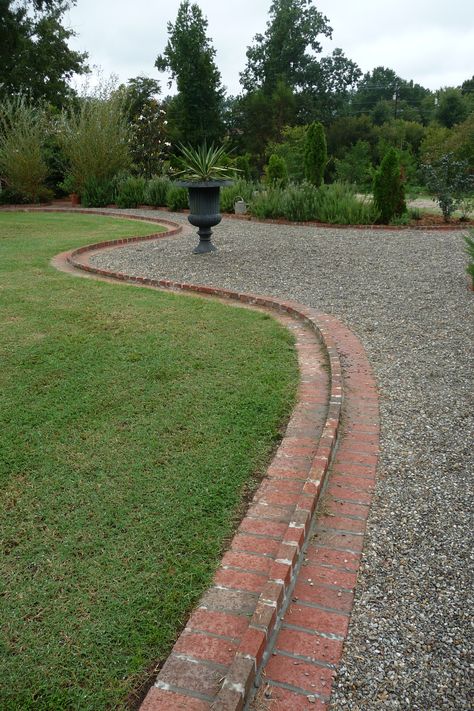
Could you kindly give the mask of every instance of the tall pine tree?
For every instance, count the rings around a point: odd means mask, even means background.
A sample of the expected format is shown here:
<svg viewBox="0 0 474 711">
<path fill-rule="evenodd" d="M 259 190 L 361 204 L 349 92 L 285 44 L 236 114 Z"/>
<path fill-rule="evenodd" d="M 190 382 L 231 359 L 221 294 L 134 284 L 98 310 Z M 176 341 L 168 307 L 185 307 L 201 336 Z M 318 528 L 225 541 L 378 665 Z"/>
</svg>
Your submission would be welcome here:
<svg viewBox="0 0 474 711">
<path fill-rule="evenodd" d="M 218 141 L 223 135 L 222 113 L 224 92 L 221 83 L 221 77 L 214 60 L 215 51 L 206 33 L 208 23 L 197 4 L 190 4 L 189 0 L 184 0 L 180 5 L 175 23 L 168 22 L 169 39 L 163 54 L 158 56 L 155 65 L 160 71 L 170 71 L 171 79 L 176 81 L 178 93 L 169 103 L 167 110 L 170 135 L 174 140 L 197 145 L 205 141 L 209 143 Z"/>
</svg>

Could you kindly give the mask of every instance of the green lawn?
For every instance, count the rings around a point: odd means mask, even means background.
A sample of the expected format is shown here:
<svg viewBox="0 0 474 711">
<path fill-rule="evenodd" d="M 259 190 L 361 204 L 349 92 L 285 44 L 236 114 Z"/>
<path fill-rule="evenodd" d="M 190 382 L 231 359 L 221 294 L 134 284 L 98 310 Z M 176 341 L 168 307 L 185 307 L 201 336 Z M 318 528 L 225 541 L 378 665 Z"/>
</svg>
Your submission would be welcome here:
<svg viewBox="0 0 474 711">
<path fill-rule="evenodd" d="M 209 583 L 220 555 L 234 528 L 243 496 L 251 490 L 269 457 L 294 401 L 298 377 L 293 337 L 270 317 L 203 299 L 81 279 L 55 271 L 48 263 L 53 254 L 91 242 L 156 231 L 153 225 L 85 215 L 0 213 L 0 535 L 2 551 L 0 574 L 0 709 L 39 711 L 125 709 L 156 663 L 167 655 L 192 606 Z"/>
</svg>

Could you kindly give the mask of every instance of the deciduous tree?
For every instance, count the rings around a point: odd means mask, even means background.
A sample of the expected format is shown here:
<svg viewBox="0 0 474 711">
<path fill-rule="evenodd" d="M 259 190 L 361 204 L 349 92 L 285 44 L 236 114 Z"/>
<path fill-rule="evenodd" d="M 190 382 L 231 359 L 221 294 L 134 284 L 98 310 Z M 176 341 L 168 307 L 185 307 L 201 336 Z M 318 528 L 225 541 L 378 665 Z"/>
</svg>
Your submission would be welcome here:
<svg viewBox="0 0 474 711">
<path fill-rule="evenodd" d="M 68 82 L 75 73 L 80 74 L 87 71 L 86 54 L 71 50 L 68 45 L 68 40 L 74 36 L 74 31 L 64 28 L 62 21 L 64 12 L 74 3 L 60 0 L 37 0 L 33 2 L 9 0 L 0 0 L 0 95 L 27 94 L 34 100 L 44 100 L 54 106 L 61 107 L 73 93 Z"/>
</svg>

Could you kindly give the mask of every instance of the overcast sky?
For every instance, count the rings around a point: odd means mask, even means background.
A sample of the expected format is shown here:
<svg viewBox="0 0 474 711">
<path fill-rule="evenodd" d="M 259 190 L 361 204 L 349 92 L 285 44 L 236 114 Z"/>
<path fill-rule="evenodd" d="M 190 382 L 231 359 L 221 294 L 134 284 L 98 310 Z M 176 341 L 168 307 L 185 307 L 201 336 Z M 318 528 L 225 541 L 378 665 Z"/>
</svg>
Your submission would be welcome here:
<svg viewBox="0 0 474 711">
<path fill-rule="evenodd" d="M 474 0 L 338 0 L 316 0 L 314 4 L 328 19 L 333 31 L 332 41 L 325 40 L 323 54 L 330 54 L 337 46 L 365 72 L 381 65 L 393 69 L 404 79 L 411 79 L 433 90 L 446 86 L 459 85 L 474 74 Z M 131 0 L 77 0 L 77 5 L 67 13 L 65 21 L 77 34 L 70 46 L 89 53 L 89 65 L 98 65 L 106 76 L 115 73 L 121 82 L 141 74 L 161 80 L 163 94 L 167 93 L 167 76 L 153 68 L 156 57 L 166 46 L 168 21 L 175 22 L 180 0 Z M 199 0 L 199 5 L 208 21 L 208 34 L 216 51 L 216 62 L 228 94 L 240 93 L 239 75 L 246 63 L 245 51 L 256 33 L 264 33 L 271 0 Z"/>
</svg>

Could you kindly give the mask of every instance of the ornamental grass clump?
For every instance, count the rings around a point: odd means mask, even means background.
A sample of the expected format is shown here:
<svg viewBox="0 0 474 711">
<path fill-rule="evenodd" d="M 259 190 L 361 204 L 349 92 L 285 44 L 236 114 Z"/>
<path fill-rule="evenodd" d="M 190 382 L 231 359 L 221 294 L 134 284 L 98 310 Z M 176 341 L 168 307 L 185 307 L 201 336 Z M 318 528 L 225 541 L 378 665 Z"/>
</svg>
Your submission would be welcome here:
<svg viewBox="0 0 474 711">
<path fill-rule="evenodd" d="M 143 178 L 130 176 L 119 183 L 117 191 L 116 202 L 117 206 L 121 208 L 135 208 L 141 205 L 145 204 L 145 194 L 147 185 L 147 181 Z"/>
<path fill-rule="evenodd" d="M 129 167 L 131 161 L 129 151 L 129 132 L 125 115 L 123 100 L 120 94 L 112 92 L 109 96 L 94 96 L 80 99 L 79 110 L 63 114 L 58 136 L 59 141 L 69 165 L 68 174 L 76 192 L 83 193 L 86 182 L 92 178 L 102 181 L 111 181 L 115 176 Z"/>
<path fill-rule="evenodd" d="M 232 185 L 223 187 L 220 194 L 220 204 L 221 212 L 228 213 L 234 212 L 234 205 L 237 199 L 242 198 L 248 205 L 251 201 L 254 194 L 258 189 L 258 184 L 253 182 L 240 179 L 242 180 L 236 180 Z"/>
<path fill-rule="evenodd" d="M 166 197 L 172 181 L 165 177 L 157 177 L 148 181 L 145 192 L 144 203 L 147 205 L 155 207 L 161 207 L 166 205 Z"/>
<path fill-rule="evenodd" d="M 38 202 L 41 198 L 46 197 L 48 192 L 45 183 L 48 172 L 47 165 L 43 155 L 43 149 L 45 137 L 46 123 L 43 111 L 29 103 L 23 96 L 17 96 L 3 101 L 0 106 L 0 172 L 10 192 L 17 195 L 24 201 Z"/>
<path fill-rule="evenodd" d="M 189 207 L 188 192 L 185 188 L 175 185 L 171 183 L 166 195 L 166 205 L 170 211 L 178 212 Z"/>
</svg>

